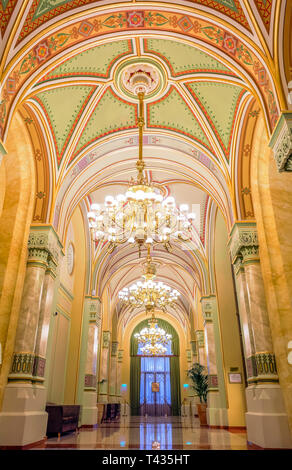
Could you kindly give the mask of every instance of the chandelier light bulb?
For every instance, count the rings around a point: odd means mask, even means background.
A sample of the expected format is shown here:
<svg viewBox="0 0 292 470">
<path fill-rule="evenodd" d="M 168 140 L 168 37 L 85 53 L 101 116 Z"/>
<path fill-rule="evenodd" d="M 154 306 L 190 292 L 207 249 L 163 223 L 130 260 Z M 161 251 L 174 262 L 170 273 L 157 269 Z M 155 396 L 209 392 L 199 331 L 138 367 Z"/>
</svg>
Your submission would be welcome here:
<svg viewBox="0 0 292 470">
<path fill-rule="evenodd" d="M 99 232 L 104 232 L 104 238 L 112 244 L 109 248 L 110 253 L 117 246 L 125 243 L 136 244 L 139 249 L 139 257 L 143 247 L 160 243 L 164 245 L 165 249 L 170 251 L 172 241 L 180 242 L 190 240 L 192 235 L 190 223 L 195 218 L 193 213 L 188 214 L 188 204 L 181 204 L 178 209 L 174 196 L 169 195 L 165 197 L 166 188 L 159 188 L 153 185 L 145 172 L 145 164 L 143 160 L 143 144 L 144 108 L 143 104 L 144 94 L 140 89 L 140 84 L 138 88 L 139 110 L 139 156 L 136 166 L 138 173 L 136 179 L 131 181 L 125 194 L 118 194 L 115 199 L 112 195 L 106 195 L 103 207 L 96 203 L 92 204 L 88 217 L 89 225 L 93 239 L 97 240 L 101 239 Z M 144 72 L 139 72 L 141 76 L 142 77 Z"/>
</svg>

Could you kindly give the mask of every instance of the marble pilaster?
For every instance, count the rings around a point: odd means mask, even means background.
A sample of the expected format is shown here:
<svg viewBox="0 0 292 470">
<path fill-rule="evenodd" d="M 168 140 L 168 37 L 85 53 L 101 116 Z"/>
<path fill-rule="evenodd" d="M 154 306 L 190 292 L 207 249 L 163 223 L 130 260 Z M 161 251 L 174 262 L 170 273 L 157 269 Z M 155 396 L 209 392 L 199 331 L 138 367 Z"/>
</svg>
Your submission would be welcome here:
<svg viewBox="0 0 292 470">
<path fill-rule="evenodd" d="M 260 262 L 256 222 L 241 222 L 234 225 L 230 235 L 229 246 L 236 279 L 236 286 L 246 365 L 248 386 L 246 390 L 247 408 L 246 419 L 248 438 L 253 443 L 265 448 L 288 448 L 292 445 L 290 435 L 287 416 L 285 410 L 281 389 L 278 380 L 276 361 L 273 348 Z M 273 429 L 278 429 L 276 438 Z"/>
<path fill-rule="evenodd" d="M 0 414 L 0 445 L 17 445 L 22 446 L 43 439 L 46 433 L 47 415 L 45 411 L 46 397 L 46 388 L 38 382 L 42 382 L 44 377 L 45 361 L 51 302 L 54 286 L 52 281 L 46 275 L 53 265 L 58 266 L 61 247 L 57 234 L 51 226 L 31 226 L 28 243 L 28 255 L 26 272 L 19 315 L 15 344 L 10 373 L 4 395 L 2 412 Z M 16 436 L 13 429 L 17 429 Z"/>
<path fill-rule="evenodd" d="M 113 403 L 116 403 L 117 401 L 116 397 L 117 393 L 117 388 L 116 390 L 117 382 L 117 360 L 118 346 L 118 342 L 116 341 L 112 341 L 111 346 L 110 372 L 109 375 L 109 401 Z"/>
<path fill-rule="evenodd" d="M 218 374 L 219 354 L 222 354 L 220 339 L 215 332 L 215 321 L 218 315 L 216 295 L 202 296 L 201 300 L 202 310 L 204 323 L 205 341 L 207 357 L 207 365 L 209 380 L 209 384 L 207 400 L 207 421 L 209 426 L 226 426 L 228 423 L 228 415 L 226 407 L 223 404 L 220 396 Z M 221 390 L 221 394 L 224 394 L 223 390 Z"/>
<path fill-rule="evenodd" d="M 102 331 L 102 346 L 100 360 L 100 370 L 99 379 L 100 377 L 99 386 L 98 399 L 99 403 L 107 403 L 108 401 L 109 370 L 110 352 L 110 338 L 111 334 L 110 331 Z"/>
<path fill-rule="evenodd" d="M 122 372 L 123 354 L 123 350 L 119 349 L 118 351 L 117 360 L 117 365 L 116 384 L 116 389 L 117 399 L 120 404 L 122 400 L 121 388 L 122 382 Z"/>
<path fill-rule="evenodd" d="M 202 365 L 207 368 L 207 359 L 206 354 L 205 347 L 204 330 L 196 330 L 195 334 L 196 334 L 197 347 L 198 355 L 198 362 Z"/>
<path fill-rule="evenodd" d="M 83 339 L 86 343 L 86 355 L 84 375 L 84 386 L 82 400 L 83 405 L 82 410 L 81 423 L 85 426 L 94 426 L 97 422 L 98 417 L 97 400 L 97 365 L 99 334 L 99 330 L 101 321 L 100 306 L 100 302 L 99 298 L 87 297 L 84 304 L 85 313 L 84 314 L 85 329 L 86 329 Z"/>
</svg>

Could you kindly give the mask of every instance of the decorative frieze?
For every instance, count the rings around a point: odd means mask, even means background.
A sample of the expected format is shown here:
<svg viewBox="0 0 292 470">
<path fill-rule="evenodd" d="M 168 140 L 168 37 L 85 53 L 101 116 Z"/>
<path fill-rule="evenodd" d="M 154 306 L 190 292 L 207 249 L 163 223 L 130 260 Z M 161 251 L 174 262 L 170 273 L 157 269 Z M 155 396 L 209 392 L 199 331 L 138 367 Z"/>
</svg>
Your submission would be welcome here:
<svg viewBox="0 0 292 470">
<path fill-rule="evenodd" d="M 276 362 L 274 353 L 269 352 L 265 352 L 261 353 L 257 353 L 247 358 L 246 361 L 248 380 L 249 383 L 257 382 L 261 382 L 272 381 L 278 382 L 278 378 Z"/>
<path fill-rule="evenodd" d="M 208 375 L 208 381 L 209 389 L 218 389 L 218 376 L 214 374 L 210 374 L 212 375 Z"/>
<path fill-rule="evenodd" d="M 97 383 L 96 375 L 90 374 L 85 374 L 84 383 L 85 388 L 96 389 L 96 381 Z"/>
<path fill-rule="evenodd" d="M 278 171 L 280 172 L 287 171 L 292 171 L 292 112 L 283 113 L 282 114 L 273 132 L 269 145 L 272 148 Z"/>
<path fill-rule="evenodd" d="M 35 356 L 34 360 L 33 371 L 34 381 L 37 377 L 38 378 L 44 379 L 45 371 L 46 359 L 40 356 Z"/>
<path fill-rule="evenodd" d="M 9 380 L 18 379 L 22 376 L 25 376 L 26 379 L 30 379 L 32 377 L 34 365 L 34 358 L 35 360 L 34 354 L 28 353 L 14 353 L 10 372 Z"/>
<path fill-rule="evenodd" d="M 228 244 L 231 255 L 232 264 L 236 264 L 238 271 L 241 263 L 252 262 L 259 260 L 259 245 L 257 231 L 255 222 L 241 222 L 239 223 L 235 223 L 232 229 L 230 234 L 230 238 Z"/>
</svg>

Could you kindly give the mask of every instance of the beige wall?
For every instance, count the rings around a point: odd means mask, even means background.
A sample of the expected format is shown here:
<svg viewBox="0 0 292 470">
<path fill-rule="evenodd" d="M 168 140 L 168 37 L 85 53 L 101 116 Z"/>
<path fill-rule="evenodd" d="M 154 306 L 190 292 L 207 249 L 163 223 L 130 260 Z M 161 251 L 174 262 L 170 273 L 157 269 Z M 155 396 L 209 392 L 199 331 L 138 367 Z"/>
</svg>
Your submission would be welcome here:
<svg viewBox="0 0 292 470">
<path fill-rule="evenodd" d="M 65 389 L 64 398 L 64 403 L 76 403 L 77 399 L 78 385 L 78 376 L 80 356 L 80 352 L 82 329 L 83 303 L 84 303 L 85 287 L 86 262 L 87 258 L 86 249 L 86 244 L 83 220 L 82 214 L 79 206 L 75 211 L 71 219 L 74 233 L 75 257 L 73 292 L 74 298 L 72 302 L 69 345 L 68 352 Z"/>
<path fill-rule="evenodd" d="M 226 389 L 227 393 L 228 418 L 229 426 L 245 426 L 245 418 L 244 414 L 246 410 L 245 399 L 245 389 L 242 358 L 241 354 L 238 322 L 236 316 L 236 308 L 229 252 L 227 248 L 228 237 L 225 223 L 221 213 L 217 211 L 215 226 L 215 244 L 214 249 L 215 277 L 219 315 L 219 321 L 221 333 L 221 342 L 223 353 L 223 363 Z M 242 377 L 243 384 L 230 384 L 228 378 L 228 374 L 231 368 L 237 367 Z"/>
</svg>

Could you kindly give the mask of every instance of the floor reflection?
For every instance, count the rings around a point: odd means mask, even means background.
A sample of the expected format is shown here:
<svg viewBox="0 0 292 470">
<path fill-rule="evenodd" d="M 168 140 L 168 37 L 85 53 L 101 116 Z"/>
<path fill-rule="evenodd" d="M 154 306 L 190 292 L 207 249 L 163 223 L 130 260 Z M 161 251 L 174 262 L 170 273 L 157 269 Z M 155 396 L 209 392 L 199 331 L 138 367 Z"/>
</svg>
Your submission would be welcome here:
<svg viewBox="0 0 292 470">
<path fill-rule="evenodd" d="M 247 449 L 246 433 L 241 431 L 237 432 L 220 429 L 211 429 L 207 427 L 201 427 L 197 418 L 185 417 L 121 417 L 120 422 L 116 422 L 104 423 L 93 429 L 85 428 L 81 429 L 78 434 L 73 433 L 65 434 L 59 440 L 55 437 L 47 439 L 46 443 L 41 446 L 34 448 L 50 448 L 54 449 L 65 448 L 92 449 L 133 449 L 150 450 L 195 449 L 199 450 L 212 449 L 224 449 L 243 450 Z"/>
</svg>

